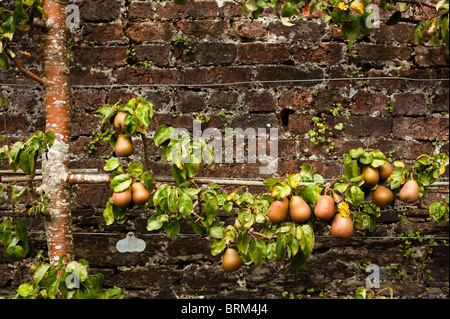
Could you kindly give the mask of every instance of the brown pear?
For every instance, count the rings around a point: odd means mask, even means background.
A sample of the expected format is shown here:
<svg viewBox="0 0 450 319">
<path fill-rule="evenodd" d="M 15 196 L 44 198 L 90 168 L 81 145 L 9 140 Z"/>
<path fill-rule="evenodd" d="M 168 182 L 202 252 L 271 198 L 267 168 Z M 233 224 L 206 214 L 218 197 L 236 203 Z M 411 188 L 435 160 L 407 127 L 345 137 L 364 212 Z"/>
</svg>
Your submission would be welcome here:
<svg viewBox="0 0 450 319">
<path fill-rule="evenodd" d="M 372 199 L 375 205 L 383 209 L 385 208 L 392 203 L 394 199 L 394 195 L 392 191 L 388 188 L 382 185 L 378 185 L 376 189 L 372 192 Z"/>
<path fill-rule="evenodd" d="M 345 239 L 350 237 L 352 235 L 353 231 L 353 222 L 351 218 L 349 217 L 344 217 L 339 213 L 337 214 L 336 214 L 332 222 L 330 232 L 331 230 L 331 235 L 335 238 Z"/>
<path fill-rule="evenodd" d="M 235 250 L 231 248 L 227 248 L 223 257 L 222 261 L 222 265 L 224 269 L 228 272 L 230 272 L 237 271 L 241 266 L 242 261 L 238 252 Z"/>
<path fill-rule="evenodd" d="M 298 223 L 303 223 L 307 221 L 311 216 L 311 210 L 309 206 L 301 197 L 297 196 L 292 196 L 289 203 L 289 210 L 292 220 Z"/>
<path fill-rule="evenodd" d="M 316 205 L 314 209 L 314 213 L 316 217 L 322 220 L 329 220 L 334 216 L 335 212 L 335 210 L 334 201 L 332 197 L 328 195 L 323 195 L 318 198 Z"/>
<path fill-rule="evenodd" d="M 134 204 L 139 206 L 143 205 L 147 203 L 150 197 L 150 194 L 145 187 L 143 183 L 139 182 L 136 182 L 132 184 L 132 200 Z"/>
<path fill-rule="evenodd" d="M 120 112 L 115 116 L 114 121 L 114 126 L 117 132 L 120 133 L 124 132 L 125 128 L 125 123 L 124 125 L 125 118 L 128 113 L 124 112 Z"/>
<path fill-rule="evenodd" d="M 287 217 L 289 206 L 289 201 L 287 197 L 285 197 L 280 200 L 276 200 L 269 206 L 268 211 L 267 217 L 268 217 L 272 224 L 278 224 L 284 221 Z"/>
<path fill-rule="evenodd" d="M 384 164 L 378 167 L 380 181 L 384 181 L 388 179 L 393 172 L 393 168 L 391 164 L 389 162 L 385 162 Z"/>
<path fill-rule="evenodd" d="M 418 183 L 414 180 L 410 180 L 404 184 L 398 195 L 399 199 L 403 201 L 408 203 L 412 203 L 416 202 L 419 198 L 419 194 L 420 192 Z"/>
<path fill-rule="evenodd" d="M 376 185 L 379 181 L 380 178 L 378 169 L 370 166 L 365 166 L 362 170 L 363 179 L 365 183 L 364 182 L 364 186 L 368 187 L 372 187 Z"/>
<path fill-rule="evenodd" d="M 134 149 L 131 137 L 122 135 L 120 135 L 117 139 L 115 147 L 115 152 L 117 156 L 122 157 L 127 157 L 133 154 L 134 150 Z"/>
<path fill-rule="evenodd" d="M 113 194 L 113 201 L 114 205 L 119 206 L 117 207 L 125 208 L 129 206 L 131 204 L 132 200 L 132 190 L 130 186 L 128 189 L 122 192 L 116 193 Z"/>
</svg>

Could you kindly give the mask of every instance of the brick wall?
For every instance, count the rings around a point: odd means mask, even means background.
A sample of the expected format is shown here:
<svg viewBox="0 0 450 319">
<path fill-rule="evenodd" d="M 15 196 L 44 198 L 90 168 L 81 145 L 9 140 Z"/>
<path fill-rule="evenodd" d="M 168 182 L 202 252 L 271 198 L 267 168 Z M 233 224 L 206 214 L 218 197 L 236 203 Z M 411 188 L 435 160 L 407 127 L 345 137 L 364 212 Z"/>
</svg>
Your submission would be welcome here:
<svg viewBox="0 0 450 319">
<path fill-rule="evenodd" d="M 104 156 L 113 155 L 108 143 L 99 143 L 98 149 L 90 154 L 85 150 L 91 140 L 91 133 L 100 129 L 98 107 L 141 96 L 156 102 L 156 111 L 152 131 L 162 123 L 191 129 L 195 117 L 210 118 L 201 128 L 279 128 L 279 158 L 277 177 L 296 171 L 304 162 L 316 165 L 316 172 L 327 178 L 338 177 L 342 171 L 341 154 L 353 148 L 376 148 L 408 162 L 437 148 L 429 138 L 438 138 L 440 151 L 449 154 L 448 81 L 426 82 L 395 80 L 357 80 L 361 77 L 448 78 L 448 57 L 442 47 L 412 46 L 411 35 L 414 24 L 405 21 L 390 27 L 383 25 L 370 36 L 360 38 L 349 53 L 340 31 L 312 16 L 304 21 L 295 21 L 295 27 L 284 27 L 272 12 L 265 13 L 255 22 L 243 16 L 239 4 L 233 1 L 197 1 L 192 5 L 180 7 L 171 2 L 106 0 L 79 0 L 81 27 L 70 31 L 68 42 L 73 89 L 71 168 L 103 168 Z M 396 250 L 403 240 L 378 240 L 358 239 L 340 242 L 325 237 L 317 238 L 316 250 L 306 268 L 299 271 L 284 269 L 280 263 L 259 267 L 249 267 L 237 274 L 224 274 L 220 267 L 220 256 L 210 256 L 208 239 L 186 236 L 171 240 L 165 237 L 144 235 L 148 212 L 132 212 L 128 224 L 104 227 L 102 208 L 111 194 L 107 185 L 73 186 L 74 222 L 75 232 L 93 232 L 103 225 L 104 231 L 125 234 L 129 230 L 140 232 L 147 243 L 147 250 L 140 254 L 118 254 L 114 246 L 120 235 L 74 235 L 78 258 L 88 258 L 92 266 L 105 274 L 107 284 L 125 287 L 129 297 L 194 297 L 201 294 L 210 297 L 261 297 L 280 298 L 283 291 L 306 294 L 309 288 L 315 288 L 314 298 L 322 290 L 332 297 L 352 297 L 357 287 L 364 285 L 366 275 L 360 266 L 370 261 L 382 265 L 397 264 L 408 273 L 400 279 L 386 278 L 394 287 L 395 297 L 448 297 L 448 244 L 439 243 L 428 264 L 433 279 L 416 279 L 417 260 L 405 258 Z M 45 115 L 41 107 L 42 90 L 36 86 L 5 86 L 1 88 L 4 96 L 11 100 L 6 111 L 6 126 L 11 142 L 25 139 L 32 131 L 45 129 Z M 389 211 L 382 217 L 373 236 L 394 236 L 409 229 L 421 229 L 422 233 L 448 235 L 448 225 L 442 230 L 427 218 L 425 211 L 408 209 L 408 225 L 397 226 L 399 212 Z M 240 164 L 220 164 L 213 170 L 200 172 L 202 176 L 265 178 L 259 175 L 260 162 Z M 306 134 L 314 128 L 312 118 L 323 113 L 329 128 L 342 121 L 344 128 L 333 135 L 334 150 L 328 151 L 329 143 L 314 145 Z M 39 32 L 33 31 L 19 35 L 19 41 L 31 56 L 20 56 L 25 65 L 36 72 L 40 71 Z M 0 251 L 0 295 L 7 295 L 19 282 L 17 269 L 7 262 L 3 247 Z M 34 84 L 14 70 L 0 72 L 0 83 Z M 161 155 L 156 148 L 151 147 L 155 175 L 167 175 L 169 165 L 158 161 Z M 353 80 L 282 83 L 257 83 L 268 81 L 322 78 L 345 78 Z M 330 110 L 338 105 L 349 113 L 333 116 Z M 43 230 L 42 223 L 29 220 L 30 229 Z M 155 85 L 157 86 L 101 87 L 114 84 Z M 202 86 L 173 87 L 162 84 L 206 84 Z M 186 36 L 187 45 L 172 40 L 177 35 Z M 251 81 L 251 84 L 208 86 L 208 85 Z M 40 247 L 45 250 L 43 235 L 36 235 Z M 415 242 L 417 251 L 422 252 L 427 244 Z M 359 91 L 349 99 L 350 87 Z M 141 141 L 136 141 L 136 149 L 142 149 Z M 0 212 L 0 218 L 5 218 L 8 212 Z M 328 234 L 325 226 L 318 233 Z M 1 120 L 0 131 L 5 129 Z"/>
</svg>

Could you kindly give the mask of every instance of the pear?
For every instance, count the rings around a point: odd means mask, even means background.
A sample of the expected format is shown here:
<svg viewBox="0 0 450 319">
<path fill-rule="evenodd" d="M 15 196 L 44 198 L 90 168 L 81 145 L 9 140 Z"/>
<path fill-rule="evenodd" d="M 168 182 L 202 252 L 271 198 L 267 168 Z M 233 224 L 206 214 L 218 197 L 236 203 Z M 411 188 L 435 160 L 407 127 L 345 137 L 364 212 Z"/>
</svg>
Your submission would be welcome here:
<svg viewBox="0 0 450 319">
<path fill-rule="evenodd" d="M 345 239 L 350 237 L 352 235 L 353 231 L 353 222 L 351 218 L 349 217 L 344 217 L 339 213 L 337 214 L 336 214 L 332 222 L 330 232 L 331 230 L 331 235 L 335 238 Z"/>
<path fill-rule="evenodd" d="M 143 183 L 139 182 L 136 182 L 132 184 L 132 200 L 134 204 L 139 206 L 143 205 L 147 203 L 150 197 L 150 194 L 145 187 Z"/>
<path fill-rule="evenodd" d="M 115 152 L 117 156 L 123 157 L 127 157 L 133 154 L 134 150 L 134 149 L 131 137 L 122 135 L 119 135 L 117 139 L 115 147 Z"/>
<path fill-rule="evenodd" d="M 125 129 L 125 123 L 124 125 L 125 118 L 128 113 L 124 112 L 120 112 L 115 116 L 114 121 L 114 126 L 117 132 L 119 133 L 123 133 Z"/>
<path fill-rule="evenodd" d="M 408 203 L 412 203 L 416 202 L 419 198 L 419 187 L 418 183 L 414 180 L 410 180 L 404 184 L 398 195 L 399 199 L 403 201 Z"/>
<path fill-rule="evenodd" d="M 365 166 L 362 170 L 363 179 L 365 183 L 363 185 L 370 188 L 374 186 L 378 183 L 380 178 L 378 169 L 370 166 Z"/>
<path fill-rule="evenodd" d="M 285 197 L 280 200 L 276 200 L 269 206 L 267 216 L 273 225 L 274 224 L 278 224 L 284 221 L 287 217 L 289 206 L 289 201 L 287 197 Z"/>
<path fill-rule="evenodd" d="M 372 192 L 372 199 L 375 205 L 383 209 L 385 208 L 392 203 L 394 199 L 394 195 L 392 191 L 388 188 L 382 185 L 378 185 L 376 189 Z"/>
<path fill-rule="evenodd" d="M 114 205 L 119 206 L 117 207 L 125 208 L 129 206 L 131 204 L 132 200 L 132 190 L 130 186 L 128 189 L 122 192 L 116 193 L 113 194 L 113 201 Z"/>
<path fill-rule="evenodd" d="M 311 215 L 311 210 L 309 206 L 301 197 L 297 196 L 292 196 L 289 203 L 289 210 L 292 220 L 298 223 L 303 223 L 307 221 L 310 217 Z"/>
<path fill-rule="evenodd" d="M 378 167 L 379 173 L 379 179 L 380 181 L 384 181 L 388 179 L 393 172 L 393 168 L 391 164 L 389 162 L 385 162 L 384 164 Z"/>
<path fill-rule="evenodd" d="M 318 198 L 316 205 L 314 209 L 314 213 L 316 217 L 322 220 L 329 220 L 334 216 L 335 212 L 334 201 L 332 197 L 328 195 L 323 195 Z"/>
<path fill-rule="evenodd" d="M 223 257 L 222 262 L 222 267 L 228 272 L 230 272 L 237 271 L 241 266 L 242 261 L 238 252 L 235 250 L 231 248 L 227 248 Z"/>
</svg>

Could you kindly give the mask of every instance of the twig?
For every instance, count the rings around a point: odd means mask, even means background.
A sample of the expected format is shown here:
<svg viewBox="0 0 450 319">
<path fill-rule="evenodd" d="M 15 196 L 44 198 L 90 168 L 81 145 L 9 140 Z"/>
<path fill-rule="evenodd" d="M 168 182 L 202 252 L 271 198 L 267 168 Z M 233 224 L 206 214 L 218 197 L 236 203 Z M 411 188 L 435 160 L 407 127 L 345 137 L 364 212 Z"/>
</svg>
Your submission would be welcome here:
<svg viewBox="0 0 450 319">
<path fill-rule="evenodd" d="M 14 56 L 9 55 L 12 60 L 15 64 L 21 73 L 22 73 L 28 77 L 36 81 L 42 85 L 46 84 L 45 83 L 44 79 L 24 67 L 23 66 L 18 59 L 17 56 L 12 57 Z"/>
<path fill-rule="evenodd" d="M 146 168 L 147 172 L 148 171 L 152 174 L 153 174 L 150 161 L 149 159 L 148 146 L 147 138 L 146 138 L 145 134 L 141 134 L 142 142 L 143 140 L 144 152 L 144 156 Z"/>
</svg>

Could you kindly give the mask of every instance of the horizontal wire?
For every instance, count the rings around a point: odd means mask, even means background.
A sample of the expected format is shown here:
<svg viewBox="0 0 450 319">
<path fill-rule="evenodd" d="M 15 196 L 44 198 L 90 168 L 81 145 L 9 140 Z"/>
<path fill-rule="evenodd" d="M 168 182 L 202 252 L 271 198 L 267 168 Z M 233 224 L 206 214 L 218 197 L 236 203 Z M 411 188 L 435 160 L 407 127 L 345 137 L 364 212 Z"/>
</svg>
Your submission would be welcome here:
<svg viewBox="0 0 450 319">
<path fill-rule="evenodd" d="M 419 237 L 397 236 L 351 236 L 350 239 L 400 239 L 423 240 L 430 239 L 439 240 L 449 240 L 449 237 Z M 74 232 L 73 235 L 86 235 L 90 236 L 91 235 L 110 236 L 125 237 L 128 232 L 124 233 L 102 232 L 91 232 L 93 233 L 85 232 Z M 168 236 L 164 233 L 141 233 L 136 237 L 143 236 Z M 187 237 L 192 236 L 206 238 L 210 236 L 201 236 L 196 234 L 190 233 L 179 233 L 177 236 Z M 334 238 L 333 236 L 329 235 L 315 235 L 314 238 Z M 29 234 L 45 234 L 45 231 L 30 231 Z"/>
<path fill-rule="evenodd" d="M 242 85 L 261 84 L 274 84 L 278 83 L 282 84 L 291 83 L 314 82 L 343 81 L 372 80 L 397 80 L 408 81 L 429 82 L 450 81 L 446 78 L 428 78 L 424 79 L 404 77 L 369 77 L 351 78 L 346 77 L 342 78 L 329 78 L 303 79 L 281 80 L 251 81 L 232 82 L 222 83 L 204 83 L 190 84 L 168 83 L 142 84 L 117 84 L 95 85 L 71 85 L 72 88 L 110 88 L 133 87 L 205 87 L 228 86 Z M 41 85 L 37 84 L 0 83 L 0 86 L 23 87 L 38 87 Z"/>
</svg>

